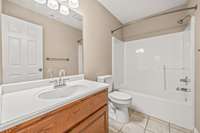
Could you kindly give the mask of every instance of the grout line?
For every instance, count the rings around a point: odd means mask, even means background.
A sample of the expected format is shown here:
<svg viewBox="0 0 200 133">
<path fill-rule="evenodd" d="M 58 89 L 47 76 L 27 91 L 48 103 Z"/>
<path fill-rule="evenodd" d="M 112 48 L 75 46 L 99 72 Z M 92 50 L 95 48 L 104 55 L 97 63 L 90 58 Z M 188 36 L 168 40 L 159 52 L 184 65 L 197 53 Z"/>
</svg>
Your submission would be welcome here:
<svg viewBox="0 0 200 133">
<path fill-rule="evenodd" d="M 124 123 L 122 126 L 118 131 L 118 133 L 120 133 L 125 125 Z"/>
<path fill-rule="evenodd" d="M 152 133 L 154 133 L 150 130 L 148 130 L 148 125 L 150 121 L 151 117 L 152 116 L 146 115 L 147 116 L 147 120 L 145 124 L 144 131 L 144 133 L 146 133 L 146 131 L 148 131 Z M 172 131 L 172 124 L 169 120 L 169 122 L 165 121 L 163 121 L 168 123 L 167 126 L 168 124 L 168 129 L 169 133 L 173 132 Z M 121 128 L 119 128 L 119 131 L 118 129 L 116 133 L 122 133 L 122 129 L 124 128 L 126 124 L 122 124 Z M 157 118 L 155 118 L 161 121 L 162 121 L 164 120 L 161 120 Z M 132 112 L 133 113 L 136 111 Z M 177 130 L 179 130 L 178 128 Z"/>
<path fill-rule="evenodd" d="M 144 130 L 145 133 L 147 129 L 147 127 L 149 122 L 150 116 L 148 116 L 146 124 Z"/>
</svg>

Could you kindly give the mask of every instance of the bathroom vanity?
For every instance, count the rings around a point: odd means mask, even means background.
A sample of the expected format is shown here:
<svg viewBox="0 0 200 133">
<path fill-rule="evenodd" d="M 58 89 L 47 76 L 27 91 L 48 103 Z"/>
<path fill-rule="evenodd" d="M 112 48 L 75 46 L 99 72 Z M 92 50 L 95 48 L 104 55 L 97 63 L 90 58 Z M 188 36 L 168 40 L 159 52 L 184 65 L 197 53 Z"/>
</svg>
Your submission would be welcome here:
<svg viewBox="0 0 200 133">
<path fill-rule="evenodd" d="M 107 101 L 107 91 L 105 90 L 92 95 L 64 106 L 60 108 L 36 118 L 28 121 L 12 128 L 2 132 L 3 133 L 62 133 L 67 132 L 72 133 L 76 133 L 80 132 L 85 133 L 107 133 L 108 126 Z"/>
<path fill-rule="evenodd" d="M 7 118 L 8 121 L 1 125 L 1 133 L 67 133 L 80 133 L 78 132 L 87 133 L 108 133 L 108 101 L 107 97 L 108 93 L 107 89 L 107 85 L 91 81 L 85 80 L 79 80 L 73 81 L 68 83 L 68 86 L 74 86 L 79 85 L 86 86 L 88 88 L 80 87 L 77 93 L 73 93 L 67 98 L 60 98 L 53 99 L 52 96 L 44 99 L 39 98 L 38 96 L 43 96 L 40 94 L 44 94 L 47 92 L 52 92 L 51 89 L 42 87 L 42 89 L 34 89 L 35 92 L 31 92 L 32 90 L 24 90 L 21 92 L 10 92 L 7 95 L 11 93 L 13 99 L 15 94 L 17 93 L 22 96 L 20 93 L 24 93 L 23 95 L 30 95 L 25 99 L 31 98 L 32 96 L 37 97 L 34 104 L 32 101 L 32 106 L 40 104 L 42 105 L 41 102 L 45 102 L 45 106 L 41 106 L 40 112 L 38 108 L 31 112 L 31 104 L 30 107 L 30 114 L 26 109 L 26 112 L 22 113 L 25 109 L 20 109 L 20 104 L 18 104 L 19 109 L 19 113 L 13 109 L 13 112 L 18 115 L 13 115 L 11 108 L 4 109 L 2 110 L 6 110 L 4 114 L 5 118 L 7 116 L 13 119 L 8 120 L 8 117 Z M 38 112 L 34 115 L 30 115 L 34 112 Z M 70 88 L 68 88 L 64 91 L 69 91 Z M 19 101 L 15 104 L 22 102 L 24 101 Z M 6 103 L 7 106 L 10 103 Z M 7 113 L 6 115 L 6 111 L 11 113 Z M 25 115 L 19 115 L 20 113 Z M 28 108 L 27 106 L 23 108 Z M 12 113 L 13 116 L 8 116 L 11 115 Z M 16 100 L 20 98 L 16 98 Z M 13 117 L 15 116 L 19 117 Z"/>
</svg>

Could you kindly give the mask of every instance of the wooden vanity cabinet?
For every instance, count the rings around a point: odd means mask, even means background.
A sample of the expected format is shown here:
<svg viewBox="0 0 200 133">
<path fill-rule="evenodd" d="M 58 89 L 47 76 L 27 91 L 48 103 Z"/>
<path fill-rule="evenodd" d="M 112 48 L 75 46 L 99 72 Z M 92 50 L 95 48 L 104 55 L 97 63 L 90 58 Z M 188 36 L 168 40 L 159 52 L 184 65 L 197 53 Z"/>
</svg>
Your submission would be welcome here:
<svg viewBox="0 0 200 133">
<path fill-rule="evenodd" d="M 29 121 L 2 132 L 0 133 L 108 133 L 108 108 L 107 101 L 108 103 L 107 94 L 108 96 L 107 90 L 105 90 L 95 94 L 74 102 L 70 104 L 64 106 L 56 110 Z"/>
</svg>

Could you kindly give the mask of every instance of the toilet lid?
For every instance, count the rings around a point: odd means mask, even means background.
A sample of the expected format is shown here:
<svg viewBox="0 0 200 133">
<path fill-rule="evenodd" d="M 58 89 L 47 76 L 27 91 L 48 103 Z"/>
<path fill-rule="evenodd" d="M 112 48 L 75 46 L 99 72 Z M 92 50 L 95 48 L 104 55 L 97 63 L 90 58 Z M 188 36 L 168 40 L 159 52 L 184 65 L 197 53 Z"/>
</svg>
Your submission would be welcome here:
<svg viewBox="0 0 200 133">
<path fill-rule="evenodd" d="M 132 97 L 129 95 L 125 93 L 117 91 L 111 93 L 108 95 L 112 98 L 119 100 L 130 100 Z"/>
</svg>

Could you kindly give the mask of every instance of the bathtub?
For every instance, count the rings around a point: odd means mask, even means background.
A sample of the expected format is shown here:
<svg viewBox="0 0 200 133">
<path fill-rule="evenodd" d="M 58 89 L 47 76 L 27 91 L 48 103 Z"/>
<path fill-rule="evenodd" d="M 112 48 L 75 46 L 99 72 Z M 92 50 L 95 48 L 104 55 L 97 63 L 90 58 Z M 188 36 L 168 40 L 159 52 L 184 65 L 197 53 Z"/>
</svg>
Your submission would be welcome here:
<svg viewBox="0 0 200 133">
<path fill-rule="evenodd" d="M 145 93 L 145 94 L 137 92 L 135 92 L 132 90 L 124 89 L 120 89 L 120 91 L 130 94 L 132 97 L 132 105 L 129 107 L 135 110 L 146 114 L 160 119 L 177 125 L 188 129 L 194 129 L 194 107 L 191 100 L 186 101 L 182 99 L 179 96 L 179 100 L 174 101 L 172 97 L 170 100 L 169 95 L 170 92 L 166 93 L 160 93 L 161 95 L 160 97 L 153 95 L 155 96 L 150 95 Z M 176 94 L 175 96 L 173 91 L 172 94 L 174 95 L 170 95 L 176 97 Z M 164 94 L 166 94 L 167 97 L 164 97 Z"/>
</svg>

